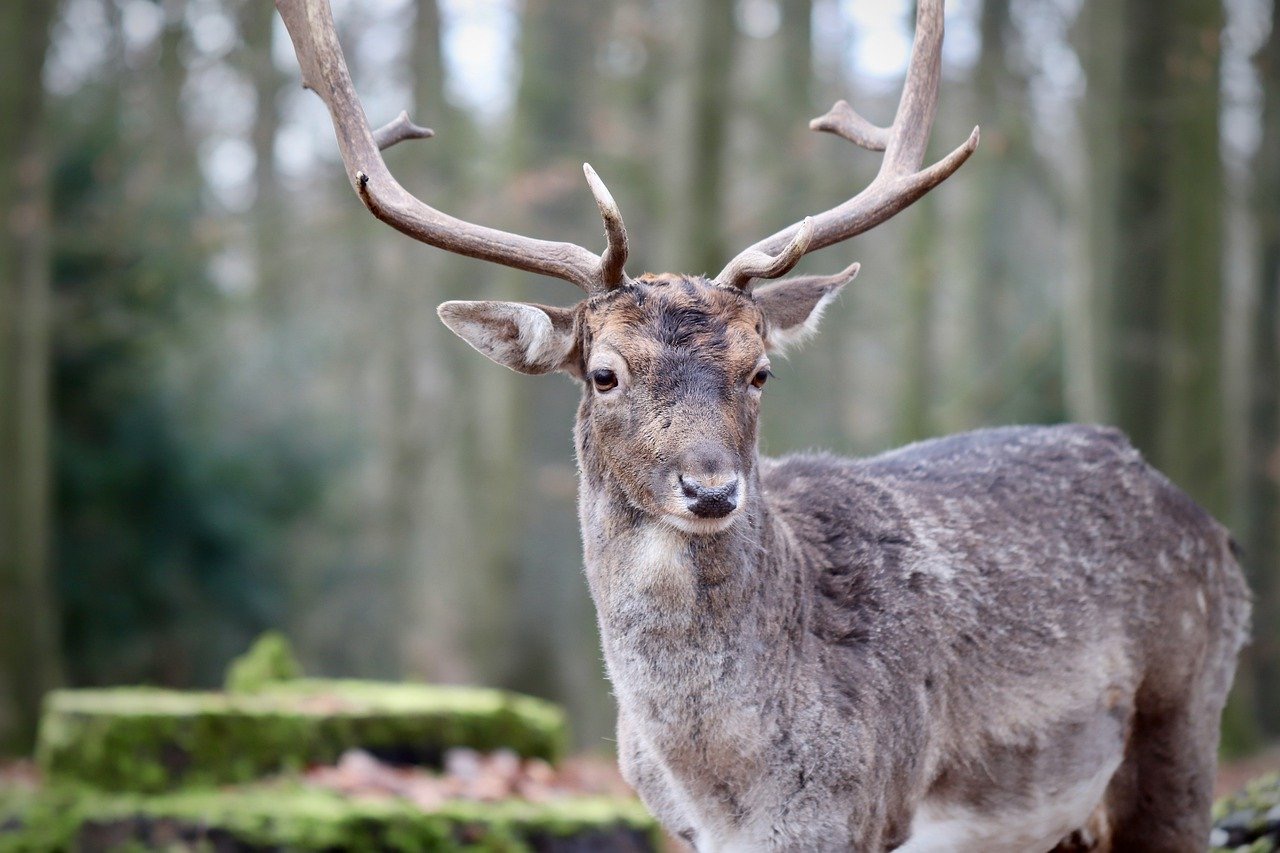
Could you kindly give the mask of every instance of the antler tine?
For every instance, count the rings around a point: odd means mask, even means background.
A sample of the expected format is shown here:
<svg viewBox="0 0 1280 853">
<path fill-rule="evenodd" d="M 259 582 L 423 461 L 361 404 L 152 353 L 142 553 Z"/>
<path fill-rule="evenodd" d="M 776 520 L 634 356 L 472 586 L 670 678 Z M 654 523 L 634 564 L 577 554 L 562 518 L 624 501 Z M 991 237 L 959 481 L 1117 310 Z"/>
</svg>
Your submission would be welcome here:
<svg viewBox="0 0 1280 853">
<path fill-rule="evenodd" d="M 402 111 L 395 119 L 383 126 L 373 131 L 373 139 L 379 150 L 385 150 L 403 141 L 415 139 L 429 139 L 435 135 L 433 130 L 419 126 L 412 122 L 406 110 Z"/>
<path fill-rule="evenodd" d="M 613 289 L 628 281 L 624 269 L 628 254 L 628 240 L 626 228 L 619 209 L 610 192 L 589 163 L 584 163 L 583 168 L 585 176 L 600 213 L 605 227 L 607 246 L 605 251 L 601 257 L 600 276 L 602 287 L 606 290 Z"/>
<path fill-rule="evenodd" d="M 715 279 L 716 284 L 743 289 L 754 279 L 773 279 L 781 276 L 792 270 L 808 250 L 813 236 L 814 226 L 812 217 L 806 217 L 793 237 L 784 249 L 775 256 L 757 250 L 748 250 L 738 255 Z"/>
<path fill-rule="evenodd" d="M 569 281 L 590 293 L 620 281 L 621 260 L 611 236 L 612 258 L 603 258 L 578 245 L 531 238 L 460 220 L 434 209 L 405 190 L 390 173 L 379 150 L 407 139 L 428 137 L 431 131 L 412 124 L 405 113 L 377 132 L 372 131 L 352 82 L 337 36 L 329 0 L 276 0 L 276 6 L 288 31 L 301 67 L 304 86 L 316 92 L 329 109 L 348 178 L 362 201 L 374 216 L 414 239 L 451 252 Z"/>
<path fill-rule="evenodd" d="M 807 252 L 813 252 L 865 232 L 896 215 L 954 173 L 971 155 L 979 143 L 979 130 L 976 126 L 967 140 L 941 160 L 926 168 L 921 169 L 937 106 L 944 21 L 942 0 L 918 0 L 916 34 L 906 79 L 893 125 L 887 129 L 873 124 L 854 111 L 845 101 L 838 101 L 827 114 L 810 122 L 811 129 L 833 133 L 864 148 L 886 151 L 881 166 L 873 182 L 847 202 L 813 217 L 813 236 Z M 742 253 L 775 254 L 791 243 L 803 226 L 796 223 L 754 244 Z M 722 277 L 741 265 L 737 257 L 725 267 Z"/>
<path fill-rule="evenodd" d="M 874 151 L 883 151 L 887 146 L 891 131 L 870 122 L 855 111 L 846 100 L 841 99 L 837 101 L 825 115 L 811 120 L 808 127 L 812 130 L 832 133 L 866 149 Z"/>
<path fill-rule="evenodd" d="M 847 284 L 856 278 L 860 270 L 860 263 L 854 262 L 838 273 L 826 275 L 804 275 L 786 279 L 774 285 L 780 287 L 799 283 L 825 287 L 841 286 Z"/>
</svg>

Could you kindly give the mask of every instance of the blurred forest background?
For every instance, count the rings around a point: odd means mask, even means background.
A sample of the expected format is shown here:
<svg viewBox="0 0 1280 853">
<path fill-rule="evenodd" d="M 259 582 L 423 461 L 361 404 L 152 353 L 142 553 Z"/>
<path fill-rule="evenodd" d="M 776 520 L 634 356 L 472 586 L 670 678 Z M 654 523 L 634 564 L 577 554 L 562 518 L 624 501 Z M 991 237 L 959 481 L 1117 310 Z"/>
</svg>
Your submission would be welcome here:
<svg viewBox="0 0 1280 853">
<path fill-rule="evenodd" d="M 568 303 L 573 288 L 428 249 L 373 221 L 347 186 L 323 104 L 303 89 L 288 37 L 268 0 L 4 0 L 0 19 L 0 752 L 27 746 L 40 694 L 54 684 L 218 685 L 226 662 L 269 626 L 286 630 L 313 673 L 491 683 L 554 698 L 568 705 L 582 747 L 609 749 L 613 712 L 580 563 L 570 429 L 578 389 L 567 378 L 519 378 L 477 356 L 436 321 L 437 302 L 468 296 Z M 982 146 L 953 179 L 884 228 L 806 260 L 803 270 L 832 273 L 856 258 L 864 272 L 825 319 L 823 335 L 779 367 L 766 395 L 763 448 L 773 454 L 819 446 L 857 455 L 984 424 L 1078 420 L 1120 424 L 1151 460 L 1237 531 L 1258 598 L 1256 630 L 1230 714 L 1228 746 L 1239 752 L 1280 736 L 1280 25 L 1280 0 L 950 0 L 936 153 L 949 150 L 981 123 Z M 405 108 L 438 137 L 394 147 L 387 160 L 404 183 L 436 206 L 481 223 L 601 249 L 600 223 L 579 166 L 590 159 L 619 200 L 631 234 L 632 270 L 713 272 L 747 243 L 851 195 L 873 176 L 880 157 L 805 127 L 841 96 L 881 123 L 893 116 L 914 17 L 909 0 L 336 0 L 339 31 L 374 126 Z"/>
</svg>

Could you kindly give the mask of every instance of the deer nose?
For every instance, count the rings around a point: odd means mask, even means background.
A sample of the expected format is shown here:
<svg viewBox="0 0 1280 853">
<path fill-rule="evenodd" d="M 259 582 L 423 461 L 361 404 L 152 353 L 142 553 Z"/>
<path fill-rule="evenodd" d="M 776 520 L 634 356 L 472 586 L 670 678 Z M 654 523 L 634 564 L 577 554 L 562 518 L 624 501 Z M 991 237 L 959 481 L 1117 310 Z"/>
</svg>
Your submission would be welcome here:
<svg viewBox="0 0 1280 853">
<path fill-rule="evenodd" d="M 736 476 L 728 482 L 718 487 L 709 487 L 697 479 L 679 474 L 678 479 L 682 493 L 686 499 L 686 505 L 690 512 L 699 517 L 716 519 L 725 517 L 736 509 L 738 500 L 738 480 Z"/>
</svg>

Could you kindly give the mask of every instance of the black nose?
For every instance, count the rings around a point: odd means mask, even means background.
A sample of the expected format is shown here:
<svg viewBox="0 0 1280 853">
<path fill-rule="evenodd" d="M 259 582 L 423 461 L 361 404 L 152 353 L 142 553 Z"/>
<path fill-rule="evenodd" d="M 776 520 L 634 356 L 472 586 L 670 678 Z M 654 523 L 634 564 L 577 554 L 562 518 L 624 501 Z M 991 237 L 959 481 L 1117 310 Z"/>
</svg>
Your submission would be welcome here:
<svg viewBox="0 0 1280 853">
<path fill-rule="evenodd" d="M 679 481 L 683 495 L 687 498 L 686 505 L 693 514 L 701 518 L 723 518 L 735 510 L 737 505 L 738 485 L 737 478 L 718 488 L 709 488 L 693 478 L 680 475 Z"/>
</svg>

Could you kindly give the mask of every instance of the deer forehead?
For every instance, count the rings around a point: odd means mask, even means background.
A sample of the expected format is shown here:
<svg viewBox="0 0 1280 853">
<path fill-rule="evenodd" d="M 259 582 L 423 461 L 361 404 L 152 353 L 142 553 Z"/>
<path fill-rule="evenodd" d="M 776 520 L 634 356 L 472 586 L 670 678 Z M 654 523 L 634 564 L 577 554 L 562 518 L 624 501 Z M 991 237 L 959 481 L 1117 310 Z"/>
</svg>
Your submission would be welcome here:
<svg viewBox="0 0 1280 853">
<path fill-rule="evenodd" d="M 665 276 L 644 276 L 634 284 L 588 304 L 585 318 L 590 349 L 615 350 L 633 370 L 659 365 L 665 358 L 680 356 L 714 361 L 728 371 L 750 370 L 763 354 L 764 316 L 748 296 L 695 277 Z"/>
</svg>

